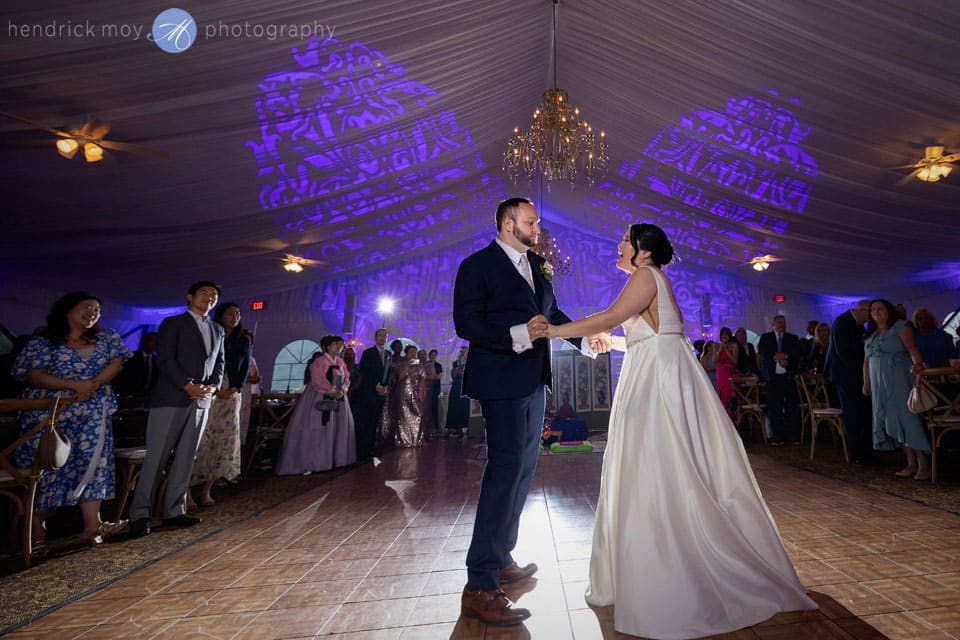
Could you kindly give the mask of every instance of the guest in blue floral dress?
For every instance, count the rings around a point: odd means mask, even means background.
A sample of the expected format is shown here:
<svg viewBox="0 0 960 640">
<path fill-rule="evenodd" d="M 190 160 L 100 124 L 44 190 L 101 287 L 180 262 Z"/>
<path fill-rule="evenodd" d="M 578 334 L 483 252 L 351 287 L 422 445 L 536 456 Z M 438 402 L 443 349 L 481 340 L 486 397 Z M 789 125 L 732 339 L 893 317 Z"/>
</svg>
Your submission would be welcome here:
<svg viewBox="0 0 960 640">
<path fill-rule="evenodd" d="M 874 300 L 870 307 L 871 320 L 869 333 L 865 343 L 864 376 L 864 394 L 872 397 L 874 449 L 891 450 L 902 446 L 907 457 L 907 466 L 895 475 L 920 480 L 930 479 L 930 472 L 926 455 L 931 452 L 922 419 L 908 410 L 907 401 L 914 381 L 911 375 L 923 369 L 922 357 L 916 345 L 913 329 L 898 317 L 891 302 L 884 300 Z"/>
<path fill-rule="evenodd" d="M 40 543 L 44 535 L 44 522 L 49 509 L 79 504 L 84 520 L 83 539 L 92 545 L 102 542 L 104 537 L 120 532 L 125 523 L 102 522 L 100 518 L 100 502 L 114 496 L 115 486 L 114 453 L 111 418 L 118 404 L 109 382 L 121 371 L 124 361 L 132 355 L 117 332 L 99 328 L 101 300 L 85 292 L 72 292 L 57 300 L 49 312 L 43 335 L 30 340 L 14 363 L 12 374 L 28 384 L 23 397 L 40 398 L 71 396 L 76 400 L 61 412 L 59 423 L 72 445 L 69 458 L 62 468 L 44 475 L 38 488 L 34 514 L 34 536 Z M 17 451 L 17 464 L 31 467 L 35 458 L 40 435 Z M 46 411 L 34 411 L 21 414 L 21 431 L 26 431 L 45 417 Z"/>
</svg>

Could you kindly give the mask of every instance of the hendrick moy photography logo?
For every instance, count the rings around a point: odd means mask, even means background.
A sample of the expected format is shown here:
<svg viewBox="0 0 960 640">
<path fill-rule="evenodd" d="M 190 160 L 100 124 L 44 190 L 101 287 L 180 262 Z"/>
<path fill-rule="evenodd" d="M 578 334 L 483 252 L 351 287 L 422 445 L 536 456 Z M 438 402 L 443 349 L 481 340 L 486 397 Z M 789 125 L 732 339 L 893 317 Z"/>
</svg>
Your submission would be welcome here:
<svg viewBox="0 0 960 640">
<path fill-rule="evenodd" d="M 165 52 L 176 54 L 189 50 L 201 33 L 204 40 L 220 40 L 231 39 L 302 40 L 312 37 L 325 40 L 334 38 L 335 26 L 314 21 L 310 23 L 276 23 L 226 22 L 219 20 L 200 26 L 189 12 L 177 8 L 170 8 L 161 12 L 154 20 L 151 28 L 135 23 L 110 23 L 96 24 L 89 21 L 53 20 L 44 23 L 20 24 L 8 21 L 7 37 L 18 39 L 102 39 L 147 40 L 152 42 Z"/>
<path fill-rule="evenodd" d="M 147 37 L 164 51 L 170 53 L 181 53 L 191 47 L 196 38 L 197 28 L 195 20 L 188 12 L 177 8 L 170 8 L 160 13 L 153 22 L 152 31 Z"/>
</svg>

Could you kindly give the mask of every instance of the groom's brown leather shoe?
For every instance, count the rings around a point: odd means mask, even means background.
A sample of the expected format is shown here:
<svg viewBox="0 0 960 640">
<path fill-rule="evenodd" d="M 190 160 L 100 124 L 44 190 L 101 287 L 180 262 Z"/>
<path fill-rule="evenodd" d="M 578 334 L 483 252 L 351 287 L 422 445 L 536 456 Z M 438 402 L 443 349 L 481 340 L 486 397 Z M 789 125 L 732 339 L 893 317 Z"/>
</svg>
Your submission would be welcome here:
<svg viewBox="0 0 960 640">
<path fill-rule="evenodd" d="M 538 568 L 535 563 L 530 563 L 521 568 L 516 562 L 512 562 L 511 564 L 500 569 L 499 574 L 499 583 L 504 584 L 520 581 L 530 577 L 537 572 Z"/>
<path fill-rule="evenodd" d="M 520 624 L 531 615 L 530 611 L 524 608 L 515 608 L 502 590 L 498 589 L 490 591 L 474 590 L 465 587 L 461 599 L 461 615 L 477 619 L 488 625 L 497 626 L 508 626 Z"/>
</svg>

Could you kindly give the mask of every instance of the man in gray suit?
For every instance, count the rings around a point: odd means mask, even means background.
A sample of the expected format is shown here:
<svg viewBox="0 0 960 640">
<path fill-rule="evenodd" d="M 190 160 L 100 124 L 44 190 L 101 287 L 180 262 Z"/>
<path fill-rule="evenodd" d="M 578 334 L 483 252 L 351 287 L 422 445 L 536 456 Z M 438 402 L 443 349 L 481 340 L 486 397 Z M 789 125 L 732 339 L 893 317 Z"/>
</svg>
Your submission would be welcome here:
<svg viewBox="0 0 960 640">
<path fill-rule="evenodd" d="M 224 330 L 209 317 L 220 296 L 220 287 L 213 282 L 203 281 L 191 286 L 187 295 L 188 309 L 185 313 L 163 319 L 159 328 L 156 360 L 159 368 L 159 377 L 150 394 L 150 411 L 147 427 L 147 451 L 130 510 L 130 532 L 132 536 L 141 537 L 149 534 L 153 503 L 161 473 L 172 455 L 165 494 L 162 517 L 166 525 L 184 527 L 199 523 L 200 519 L 186 514 L 185 500 L 197 447 L 205 425 L 212 396 L 220 387 L 224 368 Z"/>
</svg>

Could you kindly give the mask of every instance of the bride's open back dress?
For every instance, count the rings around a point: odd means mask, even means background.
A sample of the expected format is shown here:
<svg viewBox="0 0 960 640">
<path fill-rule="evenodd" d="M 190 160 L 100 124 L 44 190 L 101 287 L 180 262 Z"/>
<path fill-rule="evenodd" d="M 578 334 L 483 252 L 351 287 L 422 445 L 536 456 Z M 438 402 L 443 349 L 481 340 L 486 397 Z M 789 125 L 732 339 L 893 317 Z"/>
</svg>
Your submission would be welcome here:
<svg viewBox="0 0 960 640">
<path fill-rule="evenodd" d="M 614 605 L 615 628 L 622 633 L 663 640 L 696 638 L 749 627 L 783 611 L 816 609 L 797 577 L 757 485 L 740 438 L 683 332 L 683 325 L 663 274 L 651 267 L 656 282 L 659 325 L 656 331 L 641 315 L 625 321 L 626 353 L 612 408 L 595 524 L 587 601 L 596 606 Z"/>
</svg>

